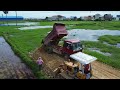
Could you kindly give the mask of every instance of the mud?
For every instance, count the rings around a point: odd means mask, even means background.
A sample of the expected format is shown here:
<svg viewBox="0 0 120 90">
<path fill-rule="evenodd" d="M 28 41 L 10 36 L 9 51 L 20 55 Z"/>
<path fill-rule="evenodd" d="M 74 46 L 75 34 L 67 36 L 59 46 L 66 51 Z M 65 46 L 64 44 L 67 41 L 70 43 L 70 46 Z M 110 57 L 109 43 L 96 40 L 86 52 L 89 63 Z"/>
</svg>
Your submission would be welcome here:
<svg viewBox="0 0 120 90">
<path fill-rule="evenodd" d="M 35 77 L 31 70 L 23 63 L 19 57 L 15 55 L 8 43 L 5 41 L 3 37 L 0 37 L 0 79 L 35 79 Z"/>
<path fill-rule="evenodd" d="M 47 53 L 43 50 L 39 48 L 40 49 L 36 49 L 35 52 L 33 52 L 32 56 L 34 60 L 38 60 L 37 59 L 40 55 L 43 59 L 45 63 L 44 66 L 43 70 L 44 70 L 46 74 L 48 74 L 52 79 L 54 75 L 54 72 L 53 72 L 55 69 L 56 68 L 61 64 L 63 63 L 64 59 L 58 55 L 54 53 L 53 54 L 49 54 Z M 120 70 L 115 69 L 112 67 L 98 61 L 93 61 L 95 62 L 92 62 L 93 75 L 91 79 L 120 79 Z"/>
</svg>

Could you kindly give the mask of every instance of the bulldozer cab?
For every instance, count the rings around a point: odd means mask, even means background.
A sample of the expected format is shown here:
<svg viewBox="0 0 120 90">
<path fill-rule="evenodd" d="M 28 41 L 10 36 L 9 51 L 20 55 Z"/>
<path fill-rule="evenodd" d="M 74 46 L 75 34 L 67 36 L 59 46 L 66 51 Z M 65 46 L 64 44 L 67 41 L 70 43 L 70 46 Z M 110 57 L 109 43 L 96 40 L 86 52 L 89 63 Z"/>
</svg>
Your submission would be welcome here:
<svg viewBox="0 0 120 90">
<path fill-rule="evenodd" d="M 79 66 L 79 70 L 76 72 L 76 76 L 81 79 L 82 78 L 82 79 L 90 79 L 92 77 L 92 66 L 91 66 L 91 62 L 92 62 L 98 59 L 97 58 L 90 55 L 80 52 L 70 55 L 70 57 L 73 60 L 77 61 L 79 63 L 78 66 Z M 75 70 L 75 69 L 74 69 Z M 75 71 L 74 72 L 75 72 Z"/>
</svg>

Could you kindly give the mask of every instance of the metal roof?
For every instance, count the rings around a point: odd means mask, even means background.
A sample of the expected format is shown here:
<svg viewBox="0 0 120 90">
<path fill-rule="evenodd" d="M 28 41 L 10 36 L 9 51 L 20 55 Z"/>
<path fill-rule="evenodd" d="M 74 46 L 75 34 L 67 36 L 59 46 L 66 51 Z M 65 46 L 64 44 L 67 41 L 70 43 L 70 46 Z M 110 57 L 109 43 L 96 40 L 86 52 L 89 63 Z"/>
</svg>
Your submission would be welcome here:
<svg viewBox="0 0 120 90">
<path fill-rule="evenodd" d="M 64 41 L 72 43 L 80 42 L 80 40 L 76 39 L 67 39 Z"/>
<path fill-rule="evenodd" d="M 80 52 L 70 55 L 71 58 L 83 64 L 88 64 L 96 60 L 97 60 L 97 58 L 93 56 Z"/>
<path fill-rule="evenodd" d="M 8 17 L 4 16 L 2 17 L 1 15 L 0 18 L 16 18 L 16 16 L 6 16 Z M 24 18 L 21 16 L 17 16 L 17 18 Z"/>
</svg>

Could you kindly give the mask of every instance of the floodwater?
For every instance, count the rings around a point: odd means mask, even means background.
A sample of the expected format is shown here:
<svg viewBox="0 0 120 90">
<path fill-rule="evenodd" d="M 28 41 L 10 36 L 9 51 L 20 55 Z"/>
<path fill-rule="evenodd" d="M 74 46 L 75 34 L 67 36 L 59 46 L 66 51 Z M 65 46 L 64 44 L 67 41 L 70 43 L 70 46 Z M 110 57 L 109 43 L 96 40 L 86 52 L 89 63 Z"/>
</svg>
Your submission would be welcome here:
<svg viewBox="0 0 120 90">
<path fill-rule="evenodd" d="M 72 39 L 78 39 L 82 41 L 98 41 L 98 39 L 100 36 L 107 35 L 120 35 L 120 31 L 118 30 L 93 30 L 87 29 L 89 30 L 81 29 L 71 29 L 73 30 L 68 30 L 68 35 L 63 38 Z"/>
<path fill-rule="evenodd" d="M 27 27 L 22 27 L 17 29 L 24 30 L 34 29 L 45 28 L 53 28 L 53 26 L 31 26 Z"/>
<path fill-rule="evenodd" d="M 110 44 L 106 42 L 103 42 L 103 44 L 105 44 L 109 46 L 114 46 L 118 48 L 120 48 L 120 43 L 118 43 L 115 45 Z"/>
<path fill-rule="evenodd" d="M 111 54 L 107 52 L 102 52 L 97 48 L 88 48 L 88 50 L 97 52 L 103 55 L 107 56 L 111 56 Z"/>
<path fill-rule="evenodd" d="M 26 22 L 24 23 L 17 23 L 18 26 L 26 26 L 37 25 L 40 23 L 36 22 Z M 9 23 L 8 21 L 8 24 L 0 24 L 0 26 L 9 26 L 7 25 L 12 26 L 16 26 L 16 23 Z"/>
<path fill-rule="evenodd" d="M 1 38 L 0 36 L 0 79 L 33 79 L 35 78 L 32 72 L 25 64 L 21 62 L 20 58 L 16 56 L 9 45 L 2 36 Z"/>
</svg>

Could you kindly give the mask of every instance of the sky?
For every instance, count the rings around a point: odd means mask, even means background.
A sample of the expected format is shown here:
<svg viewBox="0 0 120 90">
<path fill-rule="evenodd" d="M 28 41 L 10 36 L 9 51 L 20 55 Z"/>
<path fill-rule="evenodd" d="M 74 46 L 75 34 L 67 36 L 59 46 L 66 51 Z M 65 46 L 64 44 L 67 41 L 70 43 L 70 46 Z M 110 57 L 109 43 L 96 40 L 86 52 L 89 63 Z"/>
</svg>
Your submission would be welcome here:
<svg viewBox="0 0 120 90">
<path fill-rule="evenodd" d="M 23 16 L 25 18 L 42 18 L 49 17 L 55 15 L 62 15 L 67 17 L 74 16 L 80 17 L 81 16 L 85 16 L 99 14 L 103 15 L 106 14 L 112 14 L 113 16 L 120 15 L 120 11 L 17 11 L 17 15 L 19 16 Z M 8 16 L 15 16 L 16 15 L 15 11 L 9 11 L 8 14 Z M 5 15 L 1 10 L 0 12 L 0 16 L 2 16 L 2 14 Z"/>
</svg>

